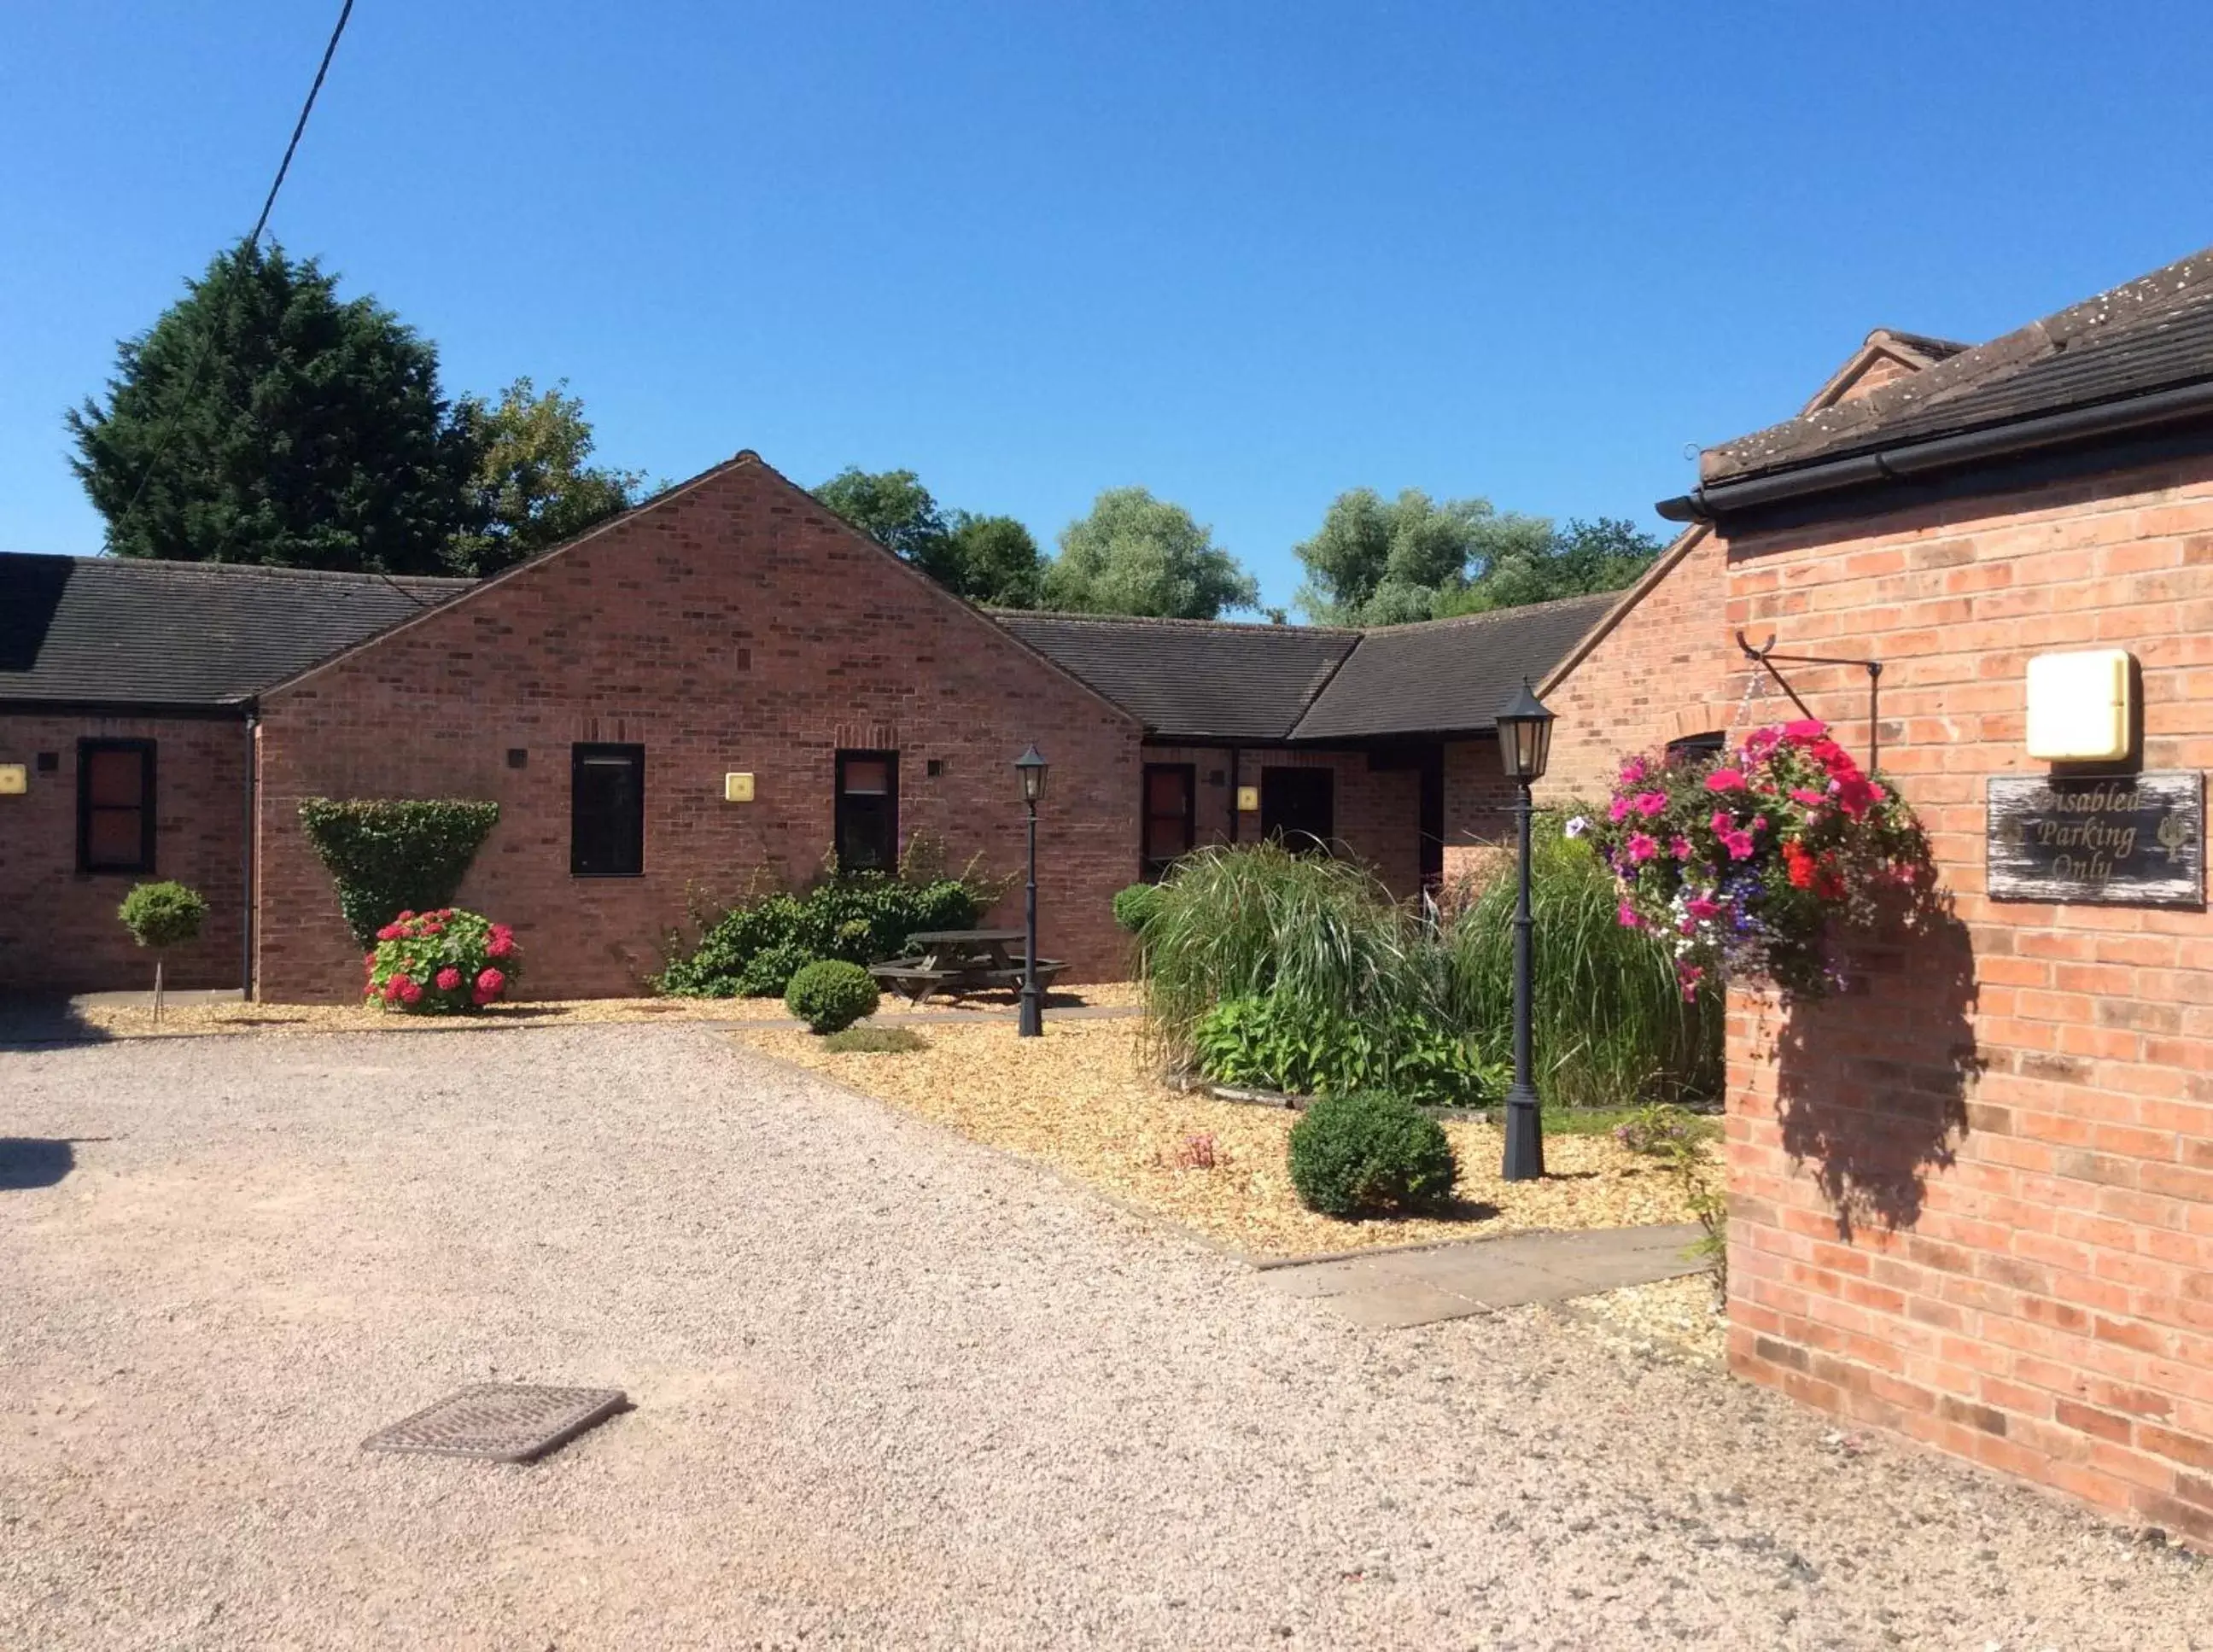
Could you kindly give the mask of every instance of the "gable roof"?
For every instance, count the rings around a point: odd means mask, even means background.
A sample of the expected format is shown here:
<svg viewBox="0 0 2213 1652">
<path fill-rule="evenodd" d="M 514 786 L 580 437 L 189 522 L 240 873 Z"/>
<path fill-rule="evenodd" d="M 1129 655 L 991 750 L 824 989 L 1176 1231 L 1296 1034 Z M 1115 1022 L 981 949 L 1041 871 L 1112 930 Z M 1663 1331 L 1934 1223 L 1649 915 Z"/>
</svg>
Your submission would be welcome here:
<svg viewBox="0 0 2213 1652">
<path fill-rule="evenodd" d="M 475 583 L 471 580 L 317 571 L 243 564 L 0 553 L 0 703 L 33 700 L 181 706 L 229 704 L 427 607 L 438 606 Z"/>
<path fill-rule="evenodd" d="M 1360 632 L 1344 629 L 994 610 L 990 614 L 1001 626 L 1138 718 L 1153 735 L 1173 739 L 1272 741 L 1285 739 L 1361 639 Z"/>
<path fill-rule="evenodd" d="M 2207 411 L 2187 390 L 2213 386 L 2213 249 L 2208 249 L 1980 345 L 1957 351 L 1893 382 L 1710 449 L 1700 457 L 1701 492 L 1661 512 L 1680 520 L 1708 504 L 1723 506 L 1728 488 L 1830 466 L 1838 466 L 1839 484 L 1885 479 L 1896 467 L 1869 462 L 1863 478 L 1844 470 L 1845 461 L 1888 455 L 1918 445 L 1989 432 L 1993 453 L 2009 428 L 2076 414 L 2082 429 L 2046 427 L 2036 436 L 2089 436 L 2131 419 L 2139 426 L 2155 418 L 2204 418 Z M 2100 407 L 2112 411 L 2110 422 L 2088 417 Z M 2025 428 L 2013 434 L 2025 442 L 2033 434 Z M 1934 454 L 1913 469 L 1934 468 Z"/>
<path fill-rule="evenodd" d="M 1606 592 L 1452 619 L 1368 630 L 1291 732 L 1295 741 L 1468 732 L 1494 728 L 1496 714 L 1523 679 L 1540 682 L 1619 598 L 1619 593 Z"/>
<path fill-rule="evenodd" d="M 1320 741 L 1485 731 L 1521 679 L 1542 680 L 1619 597 L 1604 593 L 1454 619 L 1363 630 L 996 611 L 993 619 L 1137 716 L 1155 739 L 1199 741 Z"/>
</svg>

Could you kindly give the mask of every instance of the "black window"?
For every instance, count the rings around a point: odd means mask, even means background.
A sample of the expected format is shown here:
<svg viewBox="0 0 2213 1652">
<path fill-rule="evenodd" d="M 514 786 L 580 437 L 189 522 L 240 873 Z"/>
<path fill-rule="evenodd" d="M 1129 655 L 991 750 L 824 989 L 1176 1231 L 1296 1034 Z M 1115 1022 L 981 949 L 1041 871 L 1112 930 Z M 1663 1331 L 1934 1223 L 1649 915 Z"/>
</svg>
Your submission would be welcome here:
<svg viewBox="0 0 2213 1652">
<path fill-rule="evenodd" d="M 1665 756 L 1668 763 L 1686 765 L 1700 763 L 1721 754 L 1726 745 L 1726 735 L 1716 730 L 1671 740 L 1666 747 Z"/>
<path fill-rule="evenodd" d="M 572 747 L 571 873 L 580 876 L 638 875 L 643 872 L 645 748 L 639 745 L 579 743 Z"/>
<path fill-rule="evenodd" d="M 1188 764 L 1147 764 L 1143 770 L 1144 803 L 1143 870 L 1147 879 L 1159 880 L 1177 859 L 1191 851 L 1195 843 L 1195 765 Z"/>
<path fill-rule="evenodd" d="M 1277 839 L 1295 852 L 1326 852 L 1334 835 L 1332 770 L 1317 767 L 1265 767 L 1262 771 L 1261 826 L 1263 838 Z"/>
<path fill-rule="evenodd" d="M 836 756 L 835 848 L 839 868 L 845 871 L 894 870 L 898 858 L 898 753 L 883 751 L 840 751 Z"/>
<path fill-rule="evenodd" d="M 85 740 L 78 745 L 78 865 L 81 871 L 94 873 L 152 873 L 155 865 L 155 742 L 145 740 Z"/>
</svg>

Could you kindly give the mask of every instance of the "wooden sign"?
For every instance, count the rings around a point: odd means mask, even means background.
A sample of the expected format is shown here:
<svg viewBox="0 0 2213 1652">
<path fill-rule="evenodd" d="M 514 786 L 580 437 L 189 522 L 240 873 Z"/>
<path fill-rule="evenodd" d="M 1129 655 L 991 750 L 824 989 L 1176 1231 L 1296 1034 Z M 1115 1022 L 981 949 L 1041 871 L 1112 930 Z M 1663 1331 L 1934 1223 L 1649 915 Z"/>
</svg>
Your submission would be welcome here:
<svg viewBox="0 0 2213 1652">
<path fill-rule="evenodd" d="M 1993 776 L 1988 782 L 1987 891 L 1993 899 L 2192 906 L 2204 902 L 2204 838 L 2203 775 L 2192 771 L 2094 778 Z"/>
</svg>

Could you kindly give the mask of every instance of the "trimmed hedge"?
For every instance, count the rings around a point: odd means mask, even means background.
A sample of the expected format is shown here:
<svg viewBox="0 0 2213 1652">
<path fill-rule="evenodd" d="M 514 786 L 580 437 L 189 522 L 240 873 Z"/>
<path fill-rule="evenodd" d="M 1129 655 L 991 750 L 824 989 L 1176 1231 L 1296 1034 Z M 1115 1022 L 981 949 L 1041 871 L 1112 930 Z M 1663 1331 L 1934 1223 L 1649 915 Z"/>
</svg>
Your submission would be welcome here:
<svg viewBox="0 0 2213 1652">
<path fill-rule="evenodd" d="M 118 916 L 140 947 L 160 950 L 188 942 L 198 936 L 208 909 L 204 899 L 192 888 L 173 881 L 137 884 L 130 891 L 118 910 Z"/>
<path fill-rule="evenodd" d="M 872 976 L 861 966 L 839 959 L 807 964 L 793 975 L 784 995 L 786 1007 L 816 1034 L 837 1033 L 876 1011 L 881 997 Z"/>
<path fill-rule="evenodd" d="M 1404 1099 L 1375 1091 L 1317 1100 L 1291 1131 L 1288 1149 L 1289 1175 L 1304 1204 L 1320 1213 L 1342 1218 L 1383 1211 L 1414 1212 L 1437 1209 L 1449 1199 L 1457 1175 L 1456 1158 L 1441 1125 Z"/>
<path fill-rule="evenodd" d="M 660 992 L 686 997 L 772 997 L 783 994 L 796 972 L 813 961 L 834 959 L 861 966 L 899 955 L 913 931 L 970 929 L 999 895 L 997 887 L 971 876 L 916 880 L 873 871 L 828 878 L 802 894 L 780 890 L 735 905 L 711 924 L 688 952 L 671 936 L 668 963 L 656 980 Z"/>
<path fill-rule="evenodd" d="M 1123 887 L 1113 897 L 1112 906 L 1114 922 L 1125 933 L 1140 936 L 1145 925 L 1160 906 L 1162 896 L 1161 886 L 1151 883 L 1137 883 Z"/>
<path fill-rule="evenodd" d="M 448 905 L 480 846 L 500 815 L 497 802 L 460 800 L 338 800 L 314 798 L 303 801 L 298 813 L 307 836 L 335 881 L 341 911 L 359 945 L 369 949 L 399 912 L 436 911 Z"/>
</svg>

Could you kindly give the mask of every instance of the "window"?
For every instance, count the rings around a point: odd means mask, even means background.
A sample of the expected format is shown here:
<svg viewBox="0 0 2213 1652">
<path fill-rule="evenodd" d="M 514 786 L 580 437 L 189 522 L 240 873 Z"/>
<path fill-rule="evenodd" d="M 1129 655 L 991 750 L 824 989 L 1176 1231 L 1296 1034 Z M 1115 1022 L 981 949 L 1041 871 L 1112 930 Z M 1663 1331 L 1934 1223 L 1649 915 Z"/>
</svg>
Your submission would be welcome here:
<svg viewBox="0 0 2213 1652">
<path fill-rule="evenodd" d="M 78 867 L 88 873 L 152 873 L 155 866 L 155 742 L 145 740 L 84 740 L 78 746 Z"/>
<path fill-rule="evenodd" d="M 641 745 L 577 744 L 572 747 L 571 874 L 577 876 L 625 876 L 643 874 L 645 748 Z"/>
<path fill-rule="evenodd" d="M 835 849 L 841 870 L 894 870 L 898 856 L 898 753 L 878 751 L 840 751 L 836 757 Z"/>
<path fill-rule="evenodd" d="M 1188 764 L 1147 764 L 1143 770 L 1144 802 L 1143 872 L 1147 879 L 1156 881 L 1164 875 L 1174 861 L 1191 851 L 1195 841 L 1195 765 Z"/>
<path fill-rule="evenodd" d="M 1262 770 L 1261 833 L 1264 839 L 1278 840 L 1295 853 L 1327 852 L 1334 833 L 1333 806 L 1334 771 L 1319 767 L 1266 767 Z"/>
<path fill-rule="evenodd" d="M 1668 741 L 1665 752 L 1666 760 L 1672 764 L 1695 764 L 1719 755 L 1726 747 L 1726 736 L 1722 732 L 1716 731 L 1682 737 Z"/>
</svg>

